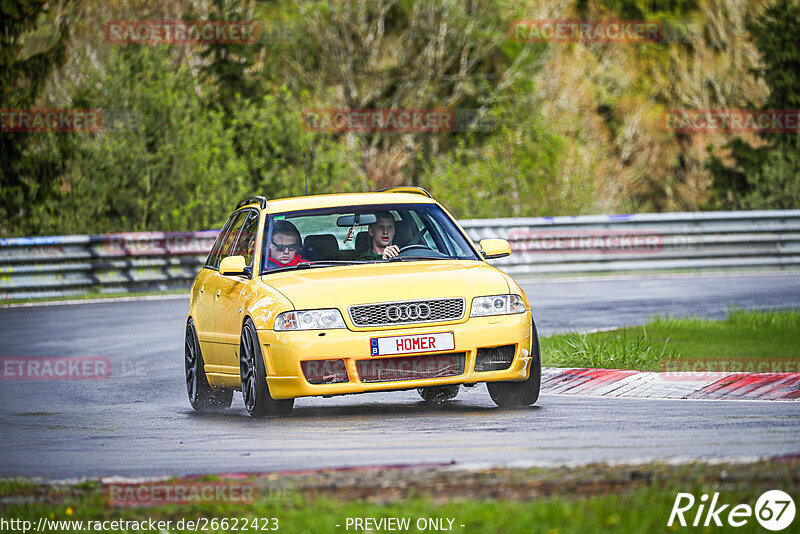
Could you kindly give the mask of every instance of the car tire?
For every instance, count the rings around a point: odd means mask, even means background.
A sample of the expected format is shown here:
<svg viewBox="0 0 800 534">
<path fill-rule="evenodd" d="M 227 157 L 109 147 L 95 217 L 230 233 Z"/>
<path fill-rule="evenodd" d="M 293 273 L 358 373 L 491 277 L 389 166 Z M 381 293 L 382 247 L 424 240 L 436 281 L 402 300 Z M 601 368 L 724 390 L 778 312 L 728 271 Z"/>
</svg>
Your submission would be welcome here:
<svg viewBox="0 0 800 534">
<path fill-rule="evenodd" d="M 293 409 L 294 399 L 273 399 L 270 394 L 266 378 L 266 373 L 263 356 L 260 347 L 256 330 L 250 318 L 247 318 L 245 322 L 240 340 L 240 375 L 242 386 L 242 394 L 246 410 L 253 417 L 261 417 L 269 415 L 282 416 L 288 415 Z"/>
<path fill-rule="evenodd" d="M 530 371 L 529 376 L 526 380 L 519 382 L 504 381 L 500 382 L 487 382 L 489 394 L 496 405 L 503 408 L 526 407 L 535 403 L 539 397 L 541 382 L 541 362 L 539 341 L 536 326 L 532 321 L 532 345 Z"/>
<path fill-rule="evenodd" d="M 441 402 L 453 399 L 456 397 L 459 392 L 460 386 L 458 383 L 453 385 L 449 385 L 433 386 L 421 388 L 417 388 L 417 391 L 424 401 L 429 402 Z"/>
<path fill-rule="evenodd" d="M 204 361 L 200 347 L 195 326 L 191 318 L 187 321 L 185 341 L 185 372 L 187 391 L 191 405 L 196 411 L 201 412 L 219 411 L 230 407 L 233 396 L 233 389 L 223 388 L 214 389 L 208 381 L 204 367 Z"/>
</svg>

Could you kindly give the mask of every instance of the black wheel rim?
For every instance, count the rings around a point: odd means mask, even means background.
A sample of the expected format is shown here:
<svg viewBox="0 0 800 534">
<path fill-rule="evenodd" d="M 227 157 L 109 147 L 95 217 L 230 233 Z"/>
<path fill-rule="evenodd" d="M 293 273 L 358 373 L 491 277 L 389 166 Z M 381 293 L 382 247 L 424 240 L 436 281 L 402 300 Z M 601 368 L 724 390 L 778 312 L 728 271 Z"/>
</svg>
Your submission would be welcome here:
<svg viewBox="0 0 800 534">
<path fill-rule="evenodd" d="M 255 349 L 252 334 L 249 328 L 244 328 L 242 335 L 241 348 L 240 369 L 243 397 L 246 409 L 250 412 L 254 409 L 256 396 L 255 371 Z"/>
<path fill-rule="evenodd" d="M 185 340 L 185 370 L 187 391 L 190 401 L 194 402 L 197 389 L 197 366 L 198 362 L 196 345 L 193 328 L 189 325 L 187 325 Z"/>
</svg>

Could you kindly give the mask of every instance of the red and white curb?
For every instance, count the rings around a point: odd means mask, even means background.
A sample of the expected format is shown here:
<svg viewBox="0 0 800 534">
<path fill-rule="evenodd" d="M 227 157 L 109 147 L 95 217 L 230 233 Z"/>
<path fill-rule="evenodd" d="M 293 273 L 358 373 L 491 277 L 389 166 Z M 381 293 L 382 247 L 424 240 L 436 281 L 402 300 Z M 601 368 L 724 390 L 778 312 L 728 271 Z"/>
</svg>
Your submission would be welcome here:
<svg viewBox="0 0 800 534">
<path fill-rule="evenodd" d="M 800 400 L 800 373 L 767 373 L 759 374 L 737 373 L 702 373 L 701 378 L 675 377 L 674 373 L 643 372 L 630 370 L 579 368 L 542 368 L 541 393 L 549 394 L 676 399 L 764 400 Z"/>
</svg>

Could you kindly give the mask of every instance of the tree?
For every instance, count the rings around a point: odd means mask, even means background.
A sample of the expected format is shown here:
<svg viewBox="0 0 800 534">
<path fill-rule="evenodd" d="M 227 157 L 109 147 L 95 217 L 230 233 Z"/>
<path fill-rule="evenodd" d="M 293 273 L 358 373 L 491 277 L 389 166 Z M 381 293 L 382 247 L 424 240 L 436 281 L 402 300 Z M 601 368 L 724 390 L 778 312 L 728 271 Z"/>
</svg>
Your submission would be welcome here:
<svg viewBox="0 0 800 534">
<path fill-rule="evenodd" d="M 304 3 L 299 9 L 303 26 L 295 34 L 304 41 L 293 48 L 297 51 L 292 59 L 296 79 L 325 99 L 321 107 L 353 109 L 469 109 L 485 113 L 516 80 L 528 75 L 539 48 L 510 42 L 508 35 L 508 21 L 513 19 L 515 6 L 511 3 L 482 0 L 399 1 L 395 0 L 327 2 L 319 1 Z M 459 136 L 426 132 L 368 132 L 356 134 L 333 133 L 329 135 L 351 138 L 342 142 L 360 145 L 362 170 L 371 186 L 378 188 L 408 183 L 419 185 L 427 162 L 457 145 Z"/>
<path fill-rule="evenodd" d="M 491 137 L 481 142 L 476 142 L 471 134 L 463 138 L 458 147 L 429 164 L 428 172 L 423 179 L 423 185 L 458 218 L 478 218 L 546 216 L 583 213 L 593 201 L 593 177 L 583 176 L 571 180 L 562 172 L 567 148 L 564 139 L 553 133 L 541 117 L 540 111 L 534 102 L 520 102 L 516 100 L 494 110 L 491 117 L 494 128 Z"/>
<path fill-rule="evenodd" d="M 206 62 L 199 68 L 206 82 L 206 94 L 203 96 L 209 107 L 223 110 L 227 118 L 236 112 L 236 102 L 243 98 L 258 100 L 265 92 L 263 86 L 255 81 L 249 71 L 253 68 L 259 54 L 264 47 L 260 40 L 254 43 L 238 44 L 210 44 L 199 54 Z M 212 0 L 209 20 L 224 21 L 239 21 L 252 20 L 252 9 L 248 9 L 244 0 Z"/>
<path fill-rule="evenodd" d="M 194 80 L 186 65 L 174 64 L 168 47 L 129 47 L 110 53 L 103 72 L 95 73 L 89 85 L 98 88 L 97 93 L 85 96 L 94 106 L 110 113 L 119 110 L 124 114 L 120 123 L 95 134 L 85 136 L 67 176 L 71 193 L 62 199 L 62 211 L 71 218 L 58 222 L 73 232 L 87 232 L 208 229 L 220 223 L 239 199 L 250 193 L 245 183 L 245 167 L 234 151 L 231 132 L 224 127 L 221 112 L 204 109 L 194 90 Z"/>
<path fill-rule="evenodd" d="M 731 209 L 752 208 L 800 208 L 800 198 L 797 192 L 800 180 L 797 153 L 800 148 L 800 137 L 797 132 L 789 133 L 759 133 L 760 142 L 756 147 L 738 137 L 727 144 L 733 164 L 729 166 L 709 149 L 711 156 L 707 165 L 713 174 L 718 206 Z M 768 96 L 760 110 L 800 110 L 800 47 L 797 42 L 800 31 L 800 5 L 794 0 L 777 0 L 771 4 L 754 20 L 748 24 L 748 29 L 762 56 L 763 65 L 757 72 L 769 88 Z M 778 192 L 786 193 L 787 197 L 781 197 Z"/>
<path fill-rule="evenodd" d="M 65 62 L 68 37 L 68 24 L 64 8 L 66 2 L 52 2 L 45 0 L 3 0 L 0 4 L 0 110 L 29 109 L 35 105 L 50 74 Z M 0 232 L 7 233 L 11 227 L 36 232 L 36 222 L 27 218 L 29 208 L 51 196 L 65 162 L 69 158 L 71 151 L 69 134 L 61 133 L 55 135 L 46 133 L 0 131 Z M 41 39 L 28 39 L 35 30 Z"/>
</svg>

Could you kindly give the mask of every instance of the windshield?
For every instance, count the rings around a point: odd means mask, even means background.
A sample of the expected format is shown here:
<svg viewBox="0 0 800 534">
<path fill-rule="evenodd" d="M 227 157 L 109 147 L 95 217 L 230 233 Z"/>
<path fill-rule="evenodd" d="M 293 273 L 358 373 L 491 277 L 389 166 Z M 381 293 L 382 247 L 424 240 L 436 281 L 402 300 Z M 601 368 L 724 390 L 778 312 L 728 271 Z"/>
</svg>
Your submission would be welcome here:
<svg viewBox="0 0 800 534">
<path fill-rule="evenodd" d="M 464 260 L 480 260 L 474 250 L 446 213 L 436 204 L 353 206 L 270 214 L 265 230 L 267 235 L 262 252 L 263 272 L 334 265 L 394 261 L 418 261 L 451 259 Z M 397 246 L 398 254 L 388 259 L 383 259 L 383 249 Z"/>
</svg>

